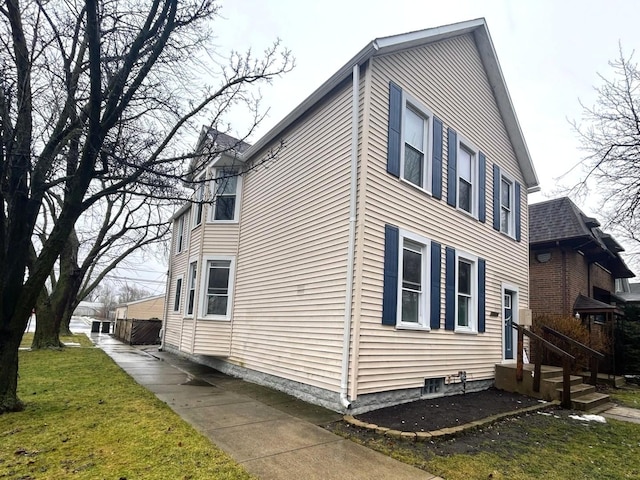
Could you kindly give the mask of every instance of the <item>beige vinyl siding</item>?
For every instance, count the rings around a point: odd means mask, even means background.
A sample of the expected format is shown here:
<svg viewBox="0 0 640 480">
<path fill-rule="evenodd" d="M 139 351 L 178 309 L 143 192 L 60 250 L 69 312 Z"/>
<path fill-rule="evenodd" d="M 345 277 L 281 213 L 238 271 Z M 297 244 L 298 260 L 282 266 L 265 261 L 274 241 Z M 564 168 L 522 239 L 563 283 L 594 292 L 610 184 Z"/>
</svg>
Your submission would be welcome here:
<svg viewBox="0 0 640 480">
<path fill-rule="evenodd" d="M 231 329 L 231 323 L 226 321 L 197 320 L 195 333 L 194 348 L 193 353 L 198 354 L 216 356 L 228 356 L 230 351 Z"/>
<path fill-rule="evenodd" d="M 204 237 L 202 241 L 202 251 L 204 255 L 236 255 L 238 246 L 239 224 L 235 223 L 231 224 L 207 223 L 205 227 Z"/>
<path fill-rule="evenodd" d="M 188 266 L 188 262 L 191 246 L 191 234 L 190 224 L 185 226 L 185 232 L 188 235 L 186 247 L 181 253 L 175 254 L 176 230 L 176 222 L 174 222 L 173 242 L 171 250 L 170 263 L 170 274 L 171 276 L 168 288 L 168 294 L 165 300 L 168 302 L 167 317 L 164 322 L 163 328 L 165 329 L 164 338 L 164 342 L 168 344 L 179 348 L 181 347 L 182 327 L 186 297 L 186 283 Z M 183 278 L 182 291 L 180 303 L 180 309 L 177 313 L 173 311 L 176 290 L 176 279 L 180 276 Z M 191 218 L 189 214 L 186 218 Z"/>
<path fill-rule="evenodd" d="M 193 344 L 194 324 L 194 320 L 190 318 L 185 318 L 182 323 L 180 334 L 180 340 L 179 349 L 184 352 L 189 353 L 193 353 Z"/>
<path fill-rule="evenodd" d="M 164 315 L 164 297 L 159 298 L 153 298 L 127 305 L 127 318 L 134 319 L 151 319 L 153 318 L 162 319 Z"/>
<path fill-rule="evenodd" d="M 329 99 L 313 112 L 295 124 L 284 136 L 285 146 L 276 159 L 244 176 L 239 255 L 237 265 L 231 361 L 251 369 L 334 391 L 339 389 L 342 333 L 344 314 L 348 231 L 351 90 L 348 84 L 332 94 Z"/>
<path fill-rule="evenodd" d="M 494 162 L 519 182 L 523 180 L 472 37 L 468 34 L 424 47 L 372 59 L 368 159 L 364 214 L 363 257 L 359 281 L 362 285 L 359 318 L 360 332 L 358 358 L 357 393 L 361 394 L 394 389 L 422 387 L 425 378 L 450 376 L 464 369 L 470 381 L 493 378 L 494 364 L 502 361 L 502 281 L 519 287 L 519 308 L 528 306 L 528 252 L 526 191 L 523 186 L 522 211 L 522 241 L 518 243 L 493 229 L 492 166 Z M 441 300 L 441 329 L 431 331 L 409 331 L 381 325 L 385 224 L 392 224 L 442 244 Z M 443 168 L 443 199 L 437 200 L 386 172 L 389 81 L 393 81 L 431 110 L 444 123 Z M 486 332 L 479 334 L 456 333 L 444 330 L 445 294 L 445 245 L 486 259 Z M 487 156 L 486 223 L 482 223 L 447 204 L 447 127 L 451 127 L 481 150 Z M 490 312 L 499 312 L 499 317 L 491 316 Z"/>
</svg>

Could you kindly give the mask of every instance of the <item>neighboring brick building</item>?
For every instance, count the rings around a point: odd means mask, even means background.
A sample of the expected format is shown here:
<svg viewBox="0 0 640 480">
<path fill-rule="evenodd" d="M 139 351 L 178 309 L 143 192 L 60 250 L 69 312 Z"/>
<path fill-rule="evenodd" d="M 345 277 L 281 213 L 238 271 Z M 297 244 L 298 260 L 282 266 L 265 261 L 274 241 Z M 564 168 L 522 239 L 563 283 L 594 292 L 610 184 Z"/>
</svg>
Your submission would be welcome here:
<svg viewBox="0 0 640 480">
<path fill-rule="evenodd" d="M 581 319 L 599 322 L 613 318 L 614 310 L 615 279 L 635 277 L 619 255 L 624 249 L 610 235 L 603 232 L 597 219 L 586 216 L 569 198 L 564 197 L 529 206 L 530 246 L 530 307 L 534 317 L 542 314 L 555 315 L 571 315 L 580 314 Z"/>
</svg>

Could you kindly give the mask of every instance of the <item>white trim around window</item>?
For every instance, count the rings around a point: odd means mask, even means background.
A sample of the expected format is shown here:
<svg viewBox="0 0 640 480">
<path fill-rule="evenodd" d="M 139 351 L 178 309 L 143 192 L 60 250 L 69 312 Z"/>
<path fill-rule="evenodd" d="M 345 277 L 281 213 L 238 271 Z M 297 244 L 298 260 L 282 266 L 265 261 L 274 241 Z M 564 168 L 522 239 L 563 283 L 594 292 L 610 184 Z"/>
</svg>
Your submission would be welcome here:
<svg viewBox="0 0 640 480">
<path fill-rule="evenodd" d="M 433 123 L 433 113 L 416 99 L 403 91 L 402 100 L 401 142 L 400 161 L 400 178 L 404 181 L 431 194 L 433 167 L 432 161 Z"/>
<path fill-rule="evenodd" d="M 188 271 L 186 293 L 184 305 L 185 317 L 193 318 L 196 307 L 196 301 L 198 266 L 197 258 L 195 257 L 190 259 Z"/>
<path fill-rule="evenodd" d="M 200 297 L 198 314 L 198 318 L 204 319 L 221 320 L 230 320 L 232 314 L 234 282 L 235 276 L 235 256 L 214 255 L 203 257 L 203 264 L 204 268 L 202 276 L 203 280 L 200 287 Z"/>
<path fill-rule="evenodd" d="M 175 290 L 174 289 L 173 308 L 173 312 L 180 312 L 182 304 L 182 292 L 184 284 L 184 279 L 182 274 L 176 277 L 174 286 Z"/>
<path fill-rule="evenodd" d="M 196 184 L 193 196 L 194 197 L 194 201 L 192 209 L 192 224 L 191 229 L 195 228 L 201 224 L 203 219 L 204 213 L 205 187 L 205 172 L 198 176 L 195 180 L 197 182 L 201 182 Z"/>
<path fill-rule="evenodd" d="M 478 333 L 478 257 L 473 255 L 456 250 L 455 259 L 455 331 L 466 333 Z"/>
<path fill-rule="evenodd" d="M 500 232 L 510 237 L 515 239 L 515 185 L 515 180 L 510 176 L 501 171 L 499 199 L 500 203 Z"/>
<path fill-rule="evenodd" d="M 179 254 L 186 250 L 188 245 L 188 233 L 189 229 L 188 227 L 189 209 L 187 212 L 183 213 L 180 217 L 175 220 L 175 254 Z"/>
<path fill-rule="evenodd" d="M 479 176 L 478 159 L 479 149 L 463 137 L 458 132 L 457 139 L 457 160 L 456 173 L 457 177 L 456 192 L 457 197 L 456 202 L 457 208 L 478 219 L 479 195 Z"/>
<path fill-rule="evenodd" d="M 242 177 L 239 166 L 231 167 L 220 166 L 211 169 L 211 178 L 210 183 L 211 201 L 207 218 L 208 223 L 234 224 L 238 223 L 240 214 L 240 205 L 242 186 Z M 225 172 L 235 172 L 235 176 L 224 179 L 225 185 L 218 185 L 218 177 Z M 218 201 L 222 198 L 222 202 Z"/>
<path fill-rule="evenodd" d="M 405 230 L 399 230 L 397 317 L 395 326 L 400 329 L 409 329 L 430 330 L 430 282 L 431 260 L 431 241 L 424 237 Z"/>
</svg>

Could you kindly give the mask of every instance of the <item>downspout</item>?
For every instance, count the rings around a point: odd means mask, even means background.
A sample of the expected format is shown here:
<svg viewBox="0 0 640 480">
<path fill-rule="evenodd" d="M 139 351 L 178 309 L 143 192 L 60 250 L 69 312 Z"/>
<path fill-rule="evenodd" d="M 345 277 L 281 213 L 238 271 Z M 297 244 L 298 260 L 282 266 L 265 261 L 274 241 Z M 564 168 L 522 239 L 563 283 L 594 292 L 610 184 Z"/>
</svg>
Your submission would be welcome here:
<svg viewBox="0 0 640 480">
<path fill-rule="evenodd" d="M 353 274 L 355 259 L 355 236 L 357 197 L 358 133 L 359 107 L 359 64 L 353 65 L 352 82 L 352 123 L 351 156 L 351 180 L 349 214 L 349 229 L 345 305 L 342 360 L 340 403 L 346 409 L 351 409 L 351 403 L 347 396 L 348 388 L 349 366 L 351 336 L 353 285 Z"/>
</svg>

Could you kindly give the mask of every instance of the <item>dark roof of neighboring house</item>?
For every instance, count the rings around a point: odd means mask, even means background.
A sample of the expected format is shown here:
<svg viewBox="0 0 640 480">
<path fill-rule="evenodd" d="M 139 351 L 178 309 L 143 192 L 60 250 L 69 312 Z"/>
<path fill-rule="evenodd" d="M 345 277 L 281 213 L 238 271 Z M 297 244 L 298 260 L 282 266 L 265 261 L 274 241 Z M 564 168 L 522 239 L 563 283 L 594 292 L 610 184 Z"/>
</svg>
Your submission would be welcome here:
<svg viewBox="0 0 640 480">
<path fill-rule="evenodd" d="M 238 153 L 242 153 L 252 146 L 250 144 L 220 131 L 213 127 L 205 127 L 202 129 L 198 143 L 200 148 L 205 142 L 210 145 L 215 145 L 215 150 L 219 152 L 224 151 L 234 151 Z"/>
<path fill-rule="evenodd" d="M 612 236 L 602 231 L 598 220 L 585 214 L 567 197 L 559 198 L 535 204 L 529 205 L 529 243 L 531 248 L 538 250 L 559 245 L 569 246 L 582 252 L 591 261 L 598 263 L 611 272 L 615 278 L 630 278 L 635 276 L 626 265 L 619 254 L 625 250 Z"/>
</svg>

